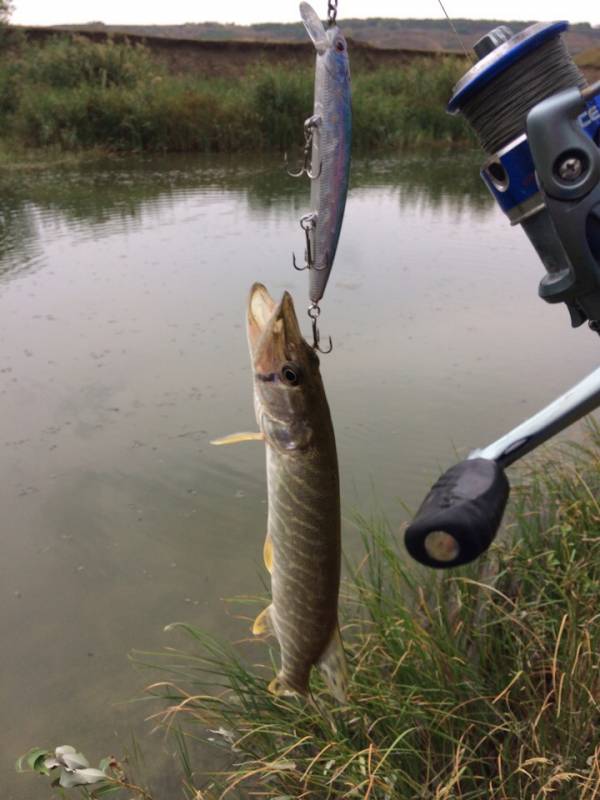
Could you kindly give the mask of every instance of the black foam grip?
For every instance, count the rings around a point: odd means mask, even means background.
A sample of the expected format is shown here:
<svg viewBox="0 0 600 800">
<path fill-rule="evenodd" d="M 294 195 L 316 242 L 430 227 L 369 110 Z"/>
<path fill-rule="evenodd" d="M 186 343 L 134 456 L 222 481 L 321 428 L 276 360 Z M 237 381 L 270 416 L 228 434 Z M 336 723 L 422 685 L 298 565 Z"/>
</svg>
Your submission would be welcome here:
<svg viewBox="0 0 600 800">
<path fill-rule="evenodd" d="M 405 543 L 408 551 L 413 558 L 424 565 L 436 568 L 450 568 L 471 562 L 487 550 L 496 535 L 502 519 L 510 489 L 506 475 L 495 461 L 479 458 L 464 461 L 448 469 L 431 489 L 405 533 Z M 454 538 L 458 547 L 458 554 L 450 560 L 438 560 L 427 552 L 425 541 L 428 534 L 438 531 L 445 532 Z"/>
</svg>

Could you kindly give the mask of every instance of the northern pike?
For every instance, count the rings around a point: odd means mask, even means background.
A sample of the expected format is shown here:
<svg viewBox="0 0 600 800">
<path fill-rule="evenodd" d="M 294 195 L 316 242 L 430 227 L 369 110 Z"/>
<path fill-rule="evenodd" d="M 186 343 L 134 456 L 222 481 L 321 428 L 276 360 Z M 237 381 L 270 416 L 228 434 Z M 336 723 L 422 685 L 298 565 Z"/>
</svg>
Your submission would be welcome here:
<svg viewBox="0 0 600 800">
<path fill-rule="evenodd" d="M 300 11 L 303 23 L 316 49 L 316 61 L 313 114 L 305 123 L 305 133 L 312 143 L 311 166 L 311 211 L 303 216 L 300 223 L 305 233 L 306 241 L 305 268 L 309 268 L 310 286 L 309 292 L 312 303 L 317 304 L 323 296 L 336 253 L 344 214 L 350 171 L 352 124 L 350 72 L 346 40 L 336 24 L 325 28 L 314 9 L 306 2 L 300 2 Z"/>
<path fill-rule="evenodd" d="M 332 694 L 341 702 L 345 702 L 347 677 L 346 664 L 338 623 L 338 601 L 341 561 L 341 524 L 339 478 L 333 425 L 319 369 L 319 358 L 302 336 L 290 294 L 285 292 L 280 303 L 275 303 L 264 286 L 256 282 L 251 289 L 247 312 L 247 333 L 254 378 L 254 403 L 259 432 L 234 434 L 214 442 L 220 444 L 259 439 L 266 444 L 268 500 L 268 517 L 264 556 L 265 564 L 271 575 L 272 603 L 257 616 L 253 626 L 253 634 L 274 633 L 280 646 L 282 667 L 268 687 L 272 693 L 309 695 L 309 676 L 314 665 L 319 667 Z"/>
</svg>

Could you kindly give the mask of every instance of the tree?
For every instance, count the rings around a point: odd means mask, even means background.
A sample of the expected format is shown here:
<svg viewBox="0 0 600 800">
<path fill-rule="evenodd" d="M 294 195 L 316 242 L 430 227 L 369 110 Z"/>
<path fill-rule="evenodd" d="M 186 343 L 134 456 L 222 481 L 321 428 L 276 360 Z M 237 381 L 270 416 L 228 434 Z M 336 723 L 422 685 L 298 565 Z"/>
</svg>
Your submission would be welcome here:
<svg viewBox="0 0 600 800">
<path fill-rule="evenodd" d="M 8 20 L 13 10 L 13 5 L 11 0 L 0 0 L 0 25 L 4 25 L 8 23 Z"/>
<path fill-rule="evenodd" d="M 0 45 L 3 51 L 8 46 L 12 38 L 9 28 L 9 19 L 13 9 L 13 4 L 11 0 L 0 0 Z"/>
</svg>

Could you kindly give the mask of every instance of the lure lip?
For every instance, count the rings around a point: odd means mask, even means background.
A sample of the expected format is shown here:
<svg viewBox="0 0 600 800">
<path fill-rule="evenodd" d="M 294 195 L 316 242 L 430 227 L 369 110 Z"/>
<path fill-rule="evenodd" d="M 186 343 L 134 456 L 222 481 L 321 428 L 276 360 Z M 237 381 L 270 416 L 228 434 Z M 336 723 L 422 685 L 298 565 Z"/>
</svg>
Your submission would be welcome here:
<svg viewBox="0 0 600 800">
<path fill-rule="evenodd" d="M 322 53 L 326 52 L 330 45 L 330 41 L 326 30 L 318 15 L 309 3 L 304 0 L 299 5 L 299 9 L 302 22 L 317 52 Z"/>
</svg>

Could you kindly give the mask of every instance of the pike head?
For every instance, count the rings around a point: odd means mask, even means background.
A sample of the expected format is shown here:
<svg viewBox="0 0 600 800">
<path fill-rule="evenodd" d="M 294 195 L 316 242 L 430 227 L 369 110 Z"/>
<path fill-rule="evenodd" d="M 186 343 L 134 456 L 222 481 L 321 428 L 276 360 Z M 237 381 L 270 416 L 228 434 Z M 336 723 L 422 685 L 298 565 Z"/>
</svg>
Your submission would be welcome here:
<svg viewBox="0 0 600 800">
<path fill-rule="evenodd" d="M 319 359 L 314 351 L 302 337 L 291 296 L 286 290 L 279 304 L 275 302 L 261 283 L 255 283 L 250 291 L 247 314 L 247 333 L 254 378 L 254 394 L 256 415 L 258 423 L 267 443 L 279 451 L 306 450 L 314 440 L 319 424 L 319 412 L 329 414 L 319 371 Z"/>
</svg>

